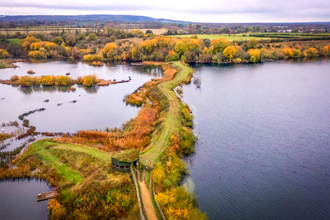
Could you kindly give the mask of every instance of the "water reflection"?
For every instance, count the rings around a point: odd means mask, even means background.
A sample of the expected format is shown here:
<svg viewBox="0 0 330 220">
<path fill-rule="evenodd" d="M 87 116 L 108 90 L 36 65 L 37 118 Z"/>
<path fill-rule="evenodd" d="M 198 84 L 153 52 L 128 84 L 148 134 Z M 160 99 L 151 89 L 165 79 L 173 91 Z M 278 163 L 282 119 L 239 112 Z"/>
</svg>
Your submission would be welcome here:
<svg viewBox="0 0 330 220">
<path fill-rule="evenodd" d="M 39 193 L 50 191 L 52 188 L 44 181 L 36 179 L 19 179 L 12 181 L 0 181 L 0 193 L 1 197 L 0 202 L 0 219 L 6 220 L 6 219 L 10 220 L 33 219 L 44 220 L 48 219 L 48 212 L 47 208 L 48 204 L 48 200 L 40 202 L 36 202 L 36 195 Z"/>
<path fill-rule="evenodd" d="M 4 85 L 0 84 L 1 106 L 0 122 L 5 122 L 16 120 L 18 116 L 24 112 L 28 112 L 35 109 L 45 108 L 46 111 L 27 116 L 26 119 L 41 132 L 75 132 L 82 129 L 86 130 L 91 129 L 103 129 L 106 127 L 119 127 L 128 120 L 136 116 L 139 109 L 125 104 L 123 98 L 151 79 L 163 76 L 163 69 L 156 67 L 142 67 L 132 66 L 128 63 L 121 65 L 123 63 L 110 63 L 100 68 L 95 68 L 83 63 L 71 64 L 67 61 L 54 61 L 46 63 L 17 63 L 21 67 L 15 70 L 10 70 L 6 69 L 0 70 L 1 78 L 9 78 L 13 75 L 21 76 L 26 74 L 27 70 L 31 69 L 36 72 L 35 76 L 48 75 L 64 75 L 70 72 L 70 77 L 75 79 L 80 76 L 91 75 L 95 74 L 99 79 L 111 80 L 115 79 L 118 81 L 131 79 L 131 81 L 102 87 L 95 86 L 91 87 L 87 87 L 75 84 L 76 92 L 69 92 L 70 87 L 46 86 L 22 87 Z M 71 101 L 76 100 L 74 104 Z"/>
<path fill-rule="evenodd" d="M 330 59 L 298 59 L 251 65 L 215 66 L 197 65 L 193 76 L 201 79 L 202 85 L 201 90 L 197 89 L 194 83 L 184 86 L 184 99 L 193 111 L 194 117 L 194 130 L 198 137 L 195 154 L 187 158 L 190 172 L 190 177 L 193 181 L 201 210 L 207 212 L 209 219 L 330 219 L 330 212 L 328 204 L 330 204 L 330 183 L 329 179 L 330 167 L 330 140 L 330 120 L 329 116 L 330 106 L 330 80 L 329 75 Z M 190 163 L 190 158 L 194 159 L 194 163 Z M 189 186 L 189 177 L 185 180 Z"/>
</svg>

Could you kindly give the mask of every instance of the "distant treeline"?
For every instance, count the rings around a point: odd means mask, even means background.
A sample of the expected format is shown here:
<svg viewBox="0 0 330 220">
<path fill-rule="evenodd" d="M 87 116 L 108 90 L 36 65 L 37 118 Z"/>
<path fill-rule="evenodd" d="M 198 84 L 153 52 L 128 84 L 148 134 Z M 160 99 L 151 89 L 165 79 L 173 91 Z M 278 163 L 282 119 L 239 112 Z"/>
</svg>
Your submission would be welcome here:
<svg viewBox="0 0 330 220">
<path fill-rule="evenodd" d="M 280 39 L 239 41 L 230 42 L 226 39 L 222 38 L 212 40 L 206 39 L 199 39 L 196 35 L 189 38 L 177 39 L 164 36 L 156 36 L 150 31 L 147 35 L 138 30 L 130 33 L 113 29 L 108 29 L 104 32 L 100 33 L 90 33 L 86 36 L 85 34 L 66 33 L 63 35 L 54 35 L 31 34 L 22 39 L 3 39 L 4 44 L 1 43 L 0 58 L 19 57 L 27 57 L 35 59 L 53 59 L 62 58 L 81 59 L 88 62 L 107 61 L 129 61 L 133 62 L 148 61 L 172 61 L 181 60 L 188 63 L 222 63 L 261 62 L 265 60 L 271 60 L 298 57 L 329 56 L 330 40 L 311 41 L 315 38 L 303 35 L 299 40 L 305 41 L 296 41 L 290 42 L 290 40 L 284 42 Z M 117 37 L 123 39 L 128 38 L 130 39 L 117 41 Z M 324 36 L 327 40 L 330 36 Z"/>
</svg>

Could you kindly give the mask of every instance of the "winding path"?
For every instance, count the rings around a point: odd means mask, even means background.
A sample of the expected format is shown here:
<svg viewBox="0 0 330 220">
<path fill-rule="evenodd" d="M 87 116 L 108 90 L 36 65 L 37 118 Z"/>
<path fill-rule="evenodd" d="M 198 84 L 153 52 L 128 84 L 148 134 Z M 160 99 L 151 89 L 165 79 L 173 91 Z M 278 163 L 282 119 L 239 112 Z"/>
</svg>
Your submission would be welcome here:
<svg viewBox="0 0 330 220">
<path fill-rule="evenodd" d="M 161 132 L 154 132 L 151 142 L 146 151 L 140 157 L 140 162 L 144 165 L 148 166 L 153 167 L 158 158 L 164 151 L 169 145 L 170 136 L 178 131 L 178 130 L 182 125 L 180 119 L 180 108 L 182 103 L 173 90 L 177 86 L 181 83 L 192 73 L 192 69 L 183 65 L 181 62 L 175 62 L 174 65 L 180 69 L 173 80 L 163 82 L 158 85 L 159 90 L 165 95 L 169 102 L 169 109 L 165 119 L 162 124 Z M 154 220 L 158 219 L 156 213 L 152 200 L 151 190 L 148 190 L 144 181 L 144 176 L 142 181 L 138 181 L 140 186 L 142 196 L 141 194 L 143 204 L 148 220 Z M 140 173 L 137 174 L 140 176 Z"/>
</svg>

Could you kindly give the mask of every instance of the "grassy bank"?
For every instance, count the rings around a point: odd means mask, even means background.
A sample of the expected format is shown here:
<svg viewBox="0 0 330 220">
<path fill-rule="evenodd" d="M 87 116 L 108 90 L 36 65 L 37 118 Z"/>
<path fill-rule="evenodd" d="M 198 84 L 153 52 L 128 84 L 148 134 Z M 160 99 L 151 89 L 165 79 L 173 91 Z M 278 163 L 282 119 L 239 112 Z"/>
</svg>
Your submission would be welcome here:
<svg viewBox="0 0 330 220">
<path fill-rule="evenodd" d="M 0 60 L 0 69 L 11 68 L 15 68 L 16 66 L 11 62 L 4 60 Z"/>
<path fill-rule="evenodd" d="M 109 153 L 95 149 L 86 146 L 60 143 L 53 140 L 44 140 L 34 143 L 28 147 L 24 154 L 12 161 L 17 165 L 17 168 L 4 170 L 0 169 L 0 179 L 7 178 L 31 177 L 45 179 L 57 188 L 59 192 L 59 196 L 49 202 L 49 207 L 51 214 L 49 219 L 96 219 L 101 218 L 108 219 L 112 218 L 131 219 L 139 215 L 136 194 L 133 182 L 129 175 L 111 169 L 111 158 Z"/>
<path fill-rule="evenodd" d="M 175 62 L 174 65 L 176 68 L 180 69 L 173 80 L 163 82 L 158 85 L 154 89 L 154 93 L 164 97 L 160 98 L 160 105 L 163 110 L 160 117 L 161 124 L 159 128 L 152 134 L 152 138 L 148 148 L 146 149 L 140 157 L 142 163 L 148 166 L 153 166 L 159 157 L 169 145 L 170 138 L 172 134 L 178 133 L 182 125 L 182 118 L 180 109 L 182 104 L 173 90 L 177 85 L 184 83 L 188 78 L 188 81 L 193 72 L 191 68 L 185 66 L 180 62 Z"/>
</svg>

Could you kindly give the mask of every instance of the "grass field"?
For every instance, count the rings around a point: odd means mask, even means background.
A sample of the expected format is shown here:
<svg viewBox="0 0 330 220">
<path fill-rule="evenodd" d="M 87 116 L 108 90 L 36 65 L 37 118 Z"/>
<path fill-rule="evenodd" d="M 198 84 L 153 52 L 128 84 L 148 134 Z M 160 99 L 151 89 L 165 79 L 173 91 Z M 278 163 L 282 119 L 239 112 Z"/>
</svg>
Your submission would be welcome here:
<svg viewBox="0 0 330 220">
<path fill-rule="evenodd" d="M 151 30 L 155 35 L 159 35 L 164 33 L 167 32 L 167 29 L 124 29 L 122 30 L 127 30 L 128 32 L 139 30 L 143 32 L 144 33 L 146 33 L 147 30 Z"/>
<path fill-rule="evenodd" d="M 21 40 L 22 39 L 16 38 L 12 38 L 14 39 L 8 39 L 9 42 L 13 44 L 19 44 Z"/>
<path fill-rule="evenodd" d="M 256 37 L 248 36 L 250 34 L 230 34 L 232 35 L 227 34 L 223 34 L 219 35 L 215 34 L 197 34 L 198 38 L 203 39 L 208 39 L 212 40 L 221 38 L 225 38 L 229 41 L 247 41 L 253 39 L 259 40 L 266 39 L 270 39 L 272 38 L 262 37 Z M 196 35 L 169 35 L 169 37 L 176 38 L 185 38 L 185 37 L 189 38 Z M 243 36 L 244 35 L 245 35 L 247 36 Z"/>
<path fill-rule="evenodd" d="M 158 85 L 158 87 L 160 90 L 166 97 L 169 101 L 170 107 L 169 105 L 169 110 L 167 115 L 161 126 L 162 126 L 161 131 L 154 134 L 151 141 L 149 146 L 146 151 L 140 155 L 140 160 L 142 164 L 149 166 L 154 166 L 154 165 L 158 158 L 161 154 L 168 146 L 171 134 L 176 133 L 182 125 L 180 119 L 180 107 L 182 104 L 175 93 L 174 94 L 173 88 L 183 81 L 191 74 L 193 70 L 189 67 L 185 66 L 179 61 L 173 64 L 180 69 L 181 69 L 173 80 L 163 82 Z"/>
<path fill-rule="evenodd" d="M 72 169 L 77 168 L 83 164 L 85 159 L 89 157 L 89 160 L 94 161 L 96 167 L 102 167 L 106 165 L 106 164 L 110 165 L 111 158 L 110 154 L 96 149 L 83 146 L 68 144 L 61 144 L 50 141 L 44 140 L 46 141 L 39 141 L 32 144 L 29 148 L 27 152 L 23 154 L 22 159 L 23 160 L 28 157 L 38 155 L 42 159 L 46 166 L 51 167 L 57 170 L 60 175 L 64 178 L 64 182 L 73 182 L 73 185 L 83 181 L 83 177 L 87 177 L 88 169 Z M 70 156 L 71 157 L 75 158 L 71 161 L 69 160 Z"/>
</svg>

